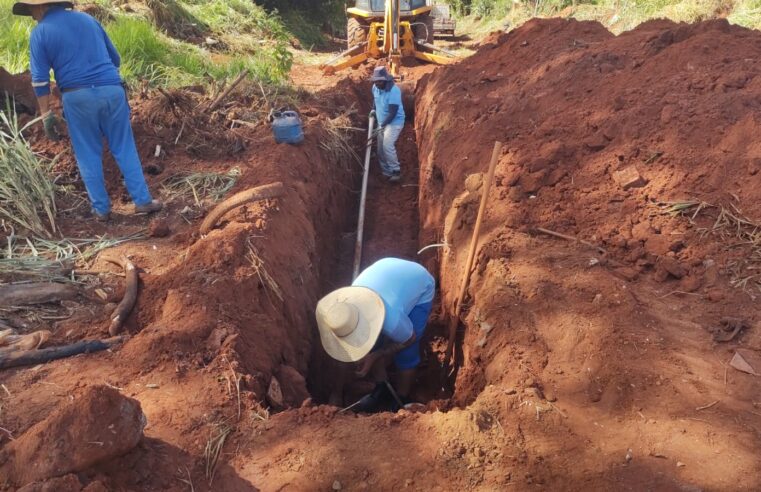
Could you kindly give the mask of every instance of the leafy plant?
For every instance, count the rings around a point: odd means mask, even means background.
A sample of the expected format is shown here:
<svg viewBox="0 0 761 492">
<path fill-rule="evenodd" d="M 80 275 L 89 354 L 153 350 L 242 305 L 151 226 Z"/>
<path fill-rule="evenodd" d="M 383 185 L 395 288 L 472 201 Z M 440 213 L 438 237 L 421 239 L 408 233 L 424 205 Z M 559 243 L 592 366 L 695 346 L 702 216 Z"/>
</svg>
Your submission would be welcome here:
<svg viewBox="0 0 761 492">
<path fill-rule="evenodd" d="M 32 151 L 21 133 L 31 125 L 38 123 L 39 119 L 34 120 L 25 126 L 20 126 L 18 119 L 9 102 L 6 111 L 0 113 L 0 217 L 9 223 L 27 230 L 38 236 L 51 237 L 56 231 L 56 216 L 55 187 L 49 176 L 45 165 Z"/>
</svg>

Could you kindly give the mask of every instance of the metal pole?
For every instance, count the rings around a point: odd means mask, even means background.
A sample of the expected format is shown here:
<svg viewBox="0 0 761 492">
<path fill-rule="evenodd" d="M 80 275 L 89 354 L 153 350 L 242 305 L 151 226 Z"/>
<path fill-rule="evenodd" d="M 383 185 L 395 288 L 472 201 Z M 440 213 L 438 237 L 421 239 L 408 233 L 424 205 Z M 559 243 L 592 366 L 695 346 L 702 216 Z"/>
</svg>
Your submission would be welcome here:
<svg viewBox="0 0 761 492">
<path fill-rule="evenodd" d="M 375 117 L 370 117 L 368 125 L 368 138 L 366 146 L 366 150 L 359 211 L 353 270 L 352 279 L 354 279 L 359 275 L 362 257 L 363 237 L 364 222 L 365 214 L 367 189 L 370 167 L 370 162 L 375 121 Z"/>
</svg>

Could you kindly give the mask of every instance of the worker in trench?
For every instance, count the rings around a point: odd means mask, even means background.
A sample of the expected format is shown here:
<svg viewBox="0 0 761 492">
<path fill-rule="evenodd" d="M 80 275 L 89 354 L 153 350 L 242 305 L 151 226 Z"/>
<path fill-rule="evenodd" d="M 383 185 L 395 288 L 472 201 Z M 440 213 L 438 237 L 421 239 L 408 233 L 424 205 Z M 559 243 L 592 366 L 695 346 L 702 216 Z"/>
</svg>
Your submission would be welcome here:
<svg viewBox="0 0 761 492">
<path fill-rule="evenodd" d="M 372 92 L 374 100 L 374 109 L 369 116 L 376 118 L 379 126 L 375 132 L 377 140 L 377 155 L 383 175 L 391 182 L 398 182 L 401 178 L 401 170 L 396 148 L 396 143 L 403 129 L 405 121 L 405 114 L 402 102 L 401 89 L 395 84 L 393 76 L 389 73 L 385 67 L 376 67 L 370 80 L 373 82 Z"/>
<path fill-rule="evenodd" d="M 410 396 L 417 368 L 421 361 L 420 344 L 431 311 L 435 293 L 435 279 L 423 266 L 410 261 L 394 258 L 386 258 L 378 261 L 363 271 L 350 286 L 333 291 L 317 303 L 316 315 L 322 346 L 332 358 L 345 363 L 356 363 L 356 373 L 360 378 L 370 375 L 376 384 L 374 390 L 359 401 L 352 409 L 363 412 L 374 412 L 386 409 L 395 411 L 411 402 Z M 393 387 L 388 381 L 387 366 L 393 362 L 399 375 Z M 343 370 L 336 382 L 331 400 L 342 393 L 345 374 Z"/>
<path fill-rule="evenodd" d="M 93 215 L 99 220 L 106 221 L 110 218 L 111 205 L 105 185 L 102 161 L 103 141 L 105 137 L 122 173 L 126 187 L 135 205 L 135 213 L 142 214 L 156 212 L 162 209 L 162 203 L 152 198 L 144 177 L 130 122 L 130 110 L 124 83 L 119 75 L 120 57 L 102 26 L 92 17 L 84 13 L 73 11 L 73 2 L 36 0 L 14 2 L 12 10 L 14 15 L 31 16 L 37 23 L 30 37 L 30 62 L 33 86 L 41 112 L 46 136 L 53 141 L 60 140 L 61 121 L 51 107 L 50 94 L 50 70 L 54 72 L 56 82 L 62 94 L 63 112 L 80 173 L 91 202 Z"/>
</svg>

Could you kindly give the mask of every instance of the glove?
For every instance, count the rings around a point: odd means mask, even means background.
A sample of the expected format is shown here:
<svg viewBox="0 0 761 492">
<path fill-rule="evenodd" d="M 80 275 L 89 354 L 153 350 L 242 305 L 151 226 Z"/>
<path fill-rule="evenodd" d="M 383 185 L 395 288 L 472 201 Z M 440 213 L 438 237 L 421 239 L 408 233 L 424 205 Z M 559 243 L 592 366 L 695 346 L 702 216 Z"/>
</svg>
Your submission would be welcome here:
<svg viewBox="0 0 761 492">
<path fill-rule="evenodd" d="M 371 110 L 371 112 L 369 114 L 369 118 L 372 119 L 376 118 L 376 114 L 375 110 Z"/>
<path fill-rule="evenodd" d="M 46 137 L 50 140 L 55 142 L 60 141 L 61 137 L 61 122 L 53 111 L 48 111 L 43 118 L 43 124 Z"/>
</svg>

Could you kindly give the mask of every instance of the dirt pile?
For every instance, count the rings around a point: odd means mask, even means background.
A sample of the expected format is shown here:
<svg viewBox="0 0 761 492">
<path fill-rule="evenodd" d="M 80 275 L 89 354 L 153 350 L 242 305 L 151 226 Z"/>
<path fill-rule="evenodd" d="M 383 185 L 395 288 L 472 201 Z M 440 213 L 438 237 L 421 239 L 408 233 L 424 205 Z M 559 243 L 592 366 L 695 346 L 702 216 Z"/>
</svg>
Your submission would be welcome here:
<svg viewBox="0 0 761 492">
<path fill-rule="evenodd" d="M 259 84 L 242 84 L 214 110 L 191 121 L 193 108 L 172 113 L 173 92 L 132 94 L 133 125 L 150 188 L 168 204 L 156 218 L 151 238 L 126 243 L 108 251 L 108 257 L 128 256 L 140 269 L 140 288 L 137 305 L 123 327 L 129 339 L 120 349 L 51 363 L 35 371 L 3 371 L 2 413 L 0 446 L 10 451 L 12 437 L 20 441 L 75 389 L 105 382 L 140 402 L 148 422 L 145 442 L 122 458 L 99 464 L 78 475 L 83 487 L 102 481 L 112 488 L 155 490 L 177 486 L 179 469 L 183 480 L 210 480 L 211 445 L 217 443 L 225 449 L 214 468 L 214 486 L 226 490 L 240 489 L 242 481 L 227 463 L 227 446 L 234 446 L 272 411 L 299 405 L 307 398 L 306 379 L 315 333 L 312 307 L 332 280 L 338 258 L 334 243 L 350 220 L 357 165 L 345 149 L 355 145 L 352 119 L 355 115 L 352 85 L 347 82 L 343 87 L 313 95 L 284 94 L 301 109 L 306 139 L 300 146 L 275 144 L 261 99 L 277 104 L 281 96 L 263 95 Z M 225 214 L 214 229 L 202 236 L 197 229 L 211 202 L 196 203 L 193 197 L 170 194 L 162 186 L 169 178 L 195 173 L 226 173 L 238 169 L 230 194 L 274 182 L 283 182 L 286 192 L 281 198 L 246 204 Z M 113 305 L 104 303 L 120 299 L 123 279 L 104 274 L 86 289 L 97 286 L 107 294 L 103 304 L 94 301 L 98 296 L 83 296 L 63 306 L 46 306 L 64 313 L 54 321 L 35 321 L 56 326 L 50 347 L 105 335 Z M 126 236 L 149 228 L 149 218 L 130 215 L 120 175 L 110 157 L 105 162 L 107 184 L 114 202 L 113 220 L 103 225 L 87 219 L 86 201 L 61 215 L 60 226 L 67 237 Z M 54 145 L 46 142 L 37 127 L 28 135 L 34 149 L 52 157 L 59 154 L 58 168 L 76 170 L 66 141 Z M 201 95 L 191 89 L 185 92 L 193 104 L 208 103 L 222 92 Z M 281 394 L 274 406 L 267 398 L 269 388 L 278 384 Z M 118 271 L 101 258 L 92 265 L 96 271 Z M 72 197 L 82 192 L 81 181 L 71 176 Z M 242 142 L 239 148 L 226 145 L 231 141 Z M 165 119 L 156 119 L 159 106 Z M 243 118 L 248 124 L 231 122 Z"/>
<path fill-rule="evenodd" d="M 22 487 L 32 482 L 63 476 L 72 472 L 80 472 L 94 465 L 120 456 L 132 450 L 142 438 L 146 420 L 139 403 L 133 399 L 122 396 L 117 390 L 103 386 L 93 386 L 86 389 L 83 394 L 66 405 L 57 409 L 44 420 L 36 424 L 19 438 L 2 449 L 0 470 L 5 478 Z"/>
<path fill-rule="evenodd" d="M 554 19 L 532 21 L 508 34 L 496 35 L 470 59 L 427 75 L 418 86 L 416 124 L 421 160 L 421 216 L 423 243 L 448 243 L 438 259 L 445 306 L 449 311 L 460 280 L 478 203 L 478 176 L 467 179 L 475 190 L 467 191 L 466 178 L 485 171 L 495 139 L 505 143 L 493 186 L 471 284 L 455 397 L 460 404 L 487 398 L 481 390 L 492 385 L 509 394 L 535 395 L 539 400 L 508 403 L 499 418 L 519 420 L 533 479 L 562 487 L 569 479 L 607 487 L 726 487 L 728 482 L 754 488 L 748 478 L 759 471 L 753 435 L 759 431 L 752 396 L 760 389 L 752 377 L 724 370 L 736 347 L 761 348 L 757 309 L 753 300 L 757 294 L 758 243 L 754 233 L 761 217 L 761 192 L 755 184 L 761 149 L 755 142 L 761 98 L 761 77 L 754 61 L 761 53 L 761 34 L 717 20 L 688 26 L 655 20 L 616 37 L 596 23 Z M 714 344 L 712 336 L 724 316 L 742 317 L 751 328 L 729 344 Z M 697 408 L 715 431 L 713 444 L 688 445 L 678 435 L 702 437 L 707 430 L 691 421 Z M 598 247 L 589 247 L 536 231 L 540 228 L 583 239 Z M 700 407 L 720 398 L 725 402 L 710 415 Z M 627 449 L 646 458 L 628 467 Z M 717 455 L 717 449 L 744 449 L 733 457 Z M 688 461 L 697 465 L 675 474 Z"/>
<path fill-rule="evenodd" d="M 0 101 L 5 109 L 7 99 L 13 101 L 15 108 L 18 113 L 26 113 L 30 115 L 35 115 L 37 107 L 34 92 L 31 85 L 31 77 L 29 72 L 17 75 L 13 75 L 6 71 L 4 68 L 0 67 Z"/>
</svg>

